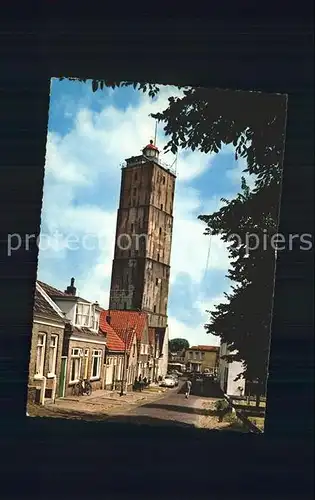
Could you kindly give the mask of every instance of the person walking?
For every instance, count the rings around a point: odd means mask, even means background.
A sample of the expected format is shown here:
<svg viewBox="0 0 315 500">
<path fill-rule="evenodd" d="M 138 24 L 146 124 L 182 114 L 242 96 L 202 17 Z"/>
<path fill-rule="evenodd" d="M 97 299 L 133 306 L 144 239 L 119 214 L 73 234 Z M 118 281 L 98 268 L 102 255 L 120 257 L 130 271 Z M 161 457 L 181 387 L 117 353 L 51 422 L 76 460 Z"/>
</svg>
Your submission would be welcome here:
<svg viewBox="0 0 315 500">
<path fill-rule="evenodd" d="M 191 380 L 188 379 L 186 382 L 185 387 L 185 397 L 187 400 L 190 394 L 192 384 Z"/>
</svg>

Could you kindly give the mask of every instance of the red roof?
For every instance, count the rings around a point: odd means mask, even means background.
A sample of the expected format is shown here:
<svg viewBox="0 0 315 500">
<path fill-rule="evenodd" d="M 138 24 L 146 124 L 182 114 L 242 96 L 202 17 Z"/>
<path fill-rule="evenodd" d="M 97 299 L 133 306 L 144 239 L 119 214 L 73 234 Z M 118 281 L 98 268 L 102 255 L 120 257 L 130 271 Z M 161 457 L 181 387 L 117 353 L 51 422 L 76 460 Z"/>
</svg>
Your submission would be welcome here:
<svg viewBox="0 0 315 500">
<path fill-rule="evenodd" d="M 154 150 L 159 151 L 157 147 L 154 145 L 152 139 L 149 144 L 146 146 L 145 146 L 144 150 L 146 149 L 150 149 Z"/>
<path fill-rule="evenodd" d="M 105 335 L 106 333 L 106 345 L 108 349 L 108 350 L 118 352 L 123 352 L 125 348 L 124 342 L 121 339 L 117 334 L 112 327 L 106 320 L 106 311 L 102 310 L 100 316 L 100 329 Z"/>
<path fill-rule="evenodd" d="M 219 349 L 219 347 L 215 346 L 203 345 L 199 345 L 197 346 L 192 346 L 188 349 L 191 350 L 207 351 L 210 352 L 217 352 Z"/>
<path fill-rule="evenodd" d="M 102 312 L 105 316 L 110 316 L 110 325 L 118 336 L 124 341 L 126 337 L 126 330 L 128 326 L 128 338 L 127 345 L 129 350 L 133 341 L 134 333 L 136 334 L 137 341 L 141 341 L 144 329 L 147 323 L 147 314 L 142 312 L 121 310 L 111 310 Z"/>
</svg>

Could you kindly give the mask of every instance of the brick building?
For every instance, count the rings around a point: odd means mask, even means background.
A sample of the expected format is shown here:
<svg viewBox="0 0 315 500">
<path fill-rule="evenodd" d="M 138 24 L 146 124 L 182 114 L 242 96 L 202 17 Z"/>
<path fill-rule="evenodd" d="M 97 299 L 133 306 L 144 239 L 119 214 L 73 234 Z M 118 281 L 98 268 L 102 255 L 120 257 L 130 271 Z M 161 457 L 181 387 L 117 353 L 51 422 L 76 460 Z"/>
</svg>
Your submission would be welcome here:
<svg viewBox="0 0 315 500">
<path fill-rule="evenodd" d="M 125 348 L 125 344 L 123 341 L 106 320 L 107 315 L 107 311 L 103 310 L 102 309 L 100 317 L 100 331 L 105 335 L 106 339 L 105 373 L 105 381 L 104 388 L 107 390 L 115 390 L 120 388 L 123 378 L 123 368 Z M 129 350 L 127 349 L 125 354 L 129 355 Z"/>
<path fill-rule="evenodd" d="M 167 317 L 167 310 L 169 289 L 171 248 L 173 225 L 173 208 L 176 176 L 173 170 L 160 161 L 158 148 L 151 142 L 142 151 L 142 155 L 128 158 L 122 170 L 120 197 L 117 219 L 113 266 L 112 271 L 109 310 L 140 310 L 148 314 L 148 327 L 158 329 L 155 334 L 162 335 L 162 342 L 165 337 L 168 322 Z M 165 364 L 160 361 L 160 371 L 166 371 Z"/>
<path fill-rule="evenodd" d="M 146 313 L 138 311 L 109 310 L 107 313 L 106 320 L 118 335 L 125 345 L 126 339 L 127 339 L 127 374 L 128 385 L 133 384 L 136 377 L 151 378 L 152 363 L 151 361 L 148 322 L 148 317 Z"/>
<path fill-rule="evenodd" d="M 186 370 L 192 372 L 202 373 L 203 372 L 209 372 L 213 374 L 216 374 L 218 368 L 219 356 L 219 347 L 215 346 L 201 345 L 193 346 L 186 350 L 185 355 Z"/>
<path fill-rule="evenodd" d="M 49 297 L 38 283 L 36 283 L 33 311 L 33 323 L 29 366 L 28 387 L 28 401 L 44 404 L 46 399 L 55 400 L 59 393 L 60 387 L 61 357 L 66 321 L 62 312 Z"/>
</svg>

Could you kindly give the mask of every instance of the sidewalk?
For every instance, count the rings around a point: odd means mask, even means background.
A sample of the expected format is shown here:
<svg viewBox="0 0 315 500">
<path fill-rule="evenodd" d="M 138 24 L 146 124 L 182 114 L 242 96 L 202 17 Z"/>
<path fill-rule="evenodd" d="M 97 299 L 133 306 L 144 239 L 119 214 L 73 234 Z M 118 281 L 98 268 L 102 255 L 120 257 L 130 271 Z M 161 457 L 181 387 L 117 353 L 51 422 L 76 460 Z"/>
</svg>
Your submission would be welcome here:
<svg viewBox="0 0 315 500">
<path fill-rule="evenodd" d="M 144 404 L 148 402 L 154 401 L 164 396 L 165 389 L 152 387 L 139 392 L 129 392 L 121 397 L 119 391 L 114 391 L 98 390 L 94 392 L 89 396 L 70 396 L 56 399 L 55 403 L 48 401 L 41 407 L 33 405 L 27 410 L 31 416 L 56 416 L 66 418 L 83 418 L 90 417 L 103 419 L 117 412 L 130 409 L 135 406 Z"/>
</svg>

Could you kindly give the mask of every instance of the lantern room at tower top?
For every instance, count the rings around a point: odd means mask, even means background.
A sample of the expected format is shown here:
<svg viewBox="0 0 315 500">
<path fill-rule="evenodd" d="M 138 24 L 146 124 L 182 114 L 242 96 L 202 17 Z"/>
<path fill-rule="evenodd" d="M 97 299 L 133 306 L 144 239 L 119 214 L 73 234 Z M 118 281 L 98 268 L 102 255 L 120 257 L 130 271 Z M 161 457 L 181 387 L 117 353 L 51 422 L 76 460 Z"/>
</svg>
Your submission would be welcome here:
<svg viewBox="0 0 315 500">
<path fill-rule="evenodd" d="M 175 176 L 176 174 L 175 169 L 164 162 L 160 160 L 159 156 L 160 152 L 156 145 L 154 144 L 153 140 L 150 140 L 150 143 L 142 149 L 142 155 L 136 156 L 131 157 L 125 160 L 125 162 L 122 167 L 123 168 L 129 167 L 136 166 L 147 163 L 149 161 L 155 163 L 168 172 Z"/>
</svg>

